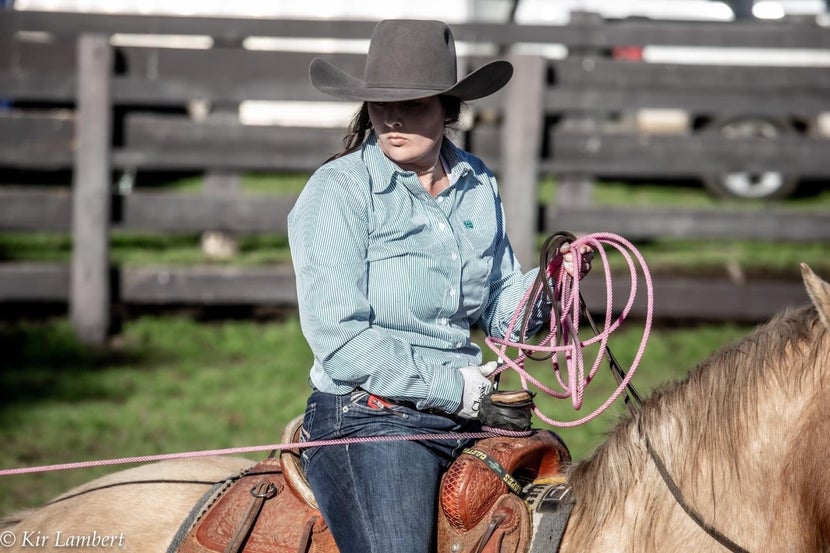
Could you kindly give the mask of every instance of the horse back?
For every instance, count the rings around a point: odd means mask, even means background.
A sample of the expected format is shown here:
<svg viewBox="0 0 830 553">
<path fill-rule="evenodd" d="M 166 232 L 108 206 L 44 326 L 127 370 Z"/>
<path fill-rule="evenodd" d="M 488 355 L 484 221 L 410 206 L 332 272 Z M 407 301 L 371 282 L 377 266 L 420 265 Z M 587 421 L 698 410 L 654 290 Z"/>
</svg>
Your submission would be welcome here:
<svg viewBox="0 0 830 553">
<path fill-rule="evenodd" d="M 478 550 L 491 553 L 513 553 L 528 551 L 532 530 L 530 509 L 521 496 L 509 488 L 561 477 L 561 469 L 570 459 L 567 449 L 554 433 L 540 431 L 522 438 L 499 436 L 482 440 L 453 463 L 442 479 L 439 516 L 436 522 L 439 552 Z M 249 553 L 294 553 L 298 551 L 313 553 L 336 553 L 338 549 L 301 473 L 296 470 L 296 456 L 289 451 L 278 458 L 267 458 L 243 473 L 224 489 L 218 490 L 203 502 L 202 506 L 180 534 L 185 537 L 170 550 L 180 553 L 215 553 L 235 551 Z"/>
</svg>

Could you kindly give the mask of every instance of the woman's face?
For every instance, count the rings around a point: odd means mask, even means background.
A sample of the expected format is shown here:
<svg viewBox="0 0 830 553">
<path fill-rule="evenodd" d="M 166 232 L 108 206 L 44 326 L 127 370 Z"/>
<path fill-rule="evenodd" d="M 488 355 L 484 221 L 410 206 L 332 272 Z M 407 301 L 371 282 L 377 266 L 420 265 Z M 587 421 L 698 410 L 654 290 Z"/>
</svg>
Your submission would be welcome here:
<svg viewBox="0 0 830 553">
<path fill-rule="evenodd" d="M 416 171 L 430 168 L 437 162 L 444 133 L 444 123 L 445 115 L 443 106 L 438 96 L 399 102 L 368 102 L 368 111 L 371 122 L 383 153 L 403 169 Z"/>
</svg>

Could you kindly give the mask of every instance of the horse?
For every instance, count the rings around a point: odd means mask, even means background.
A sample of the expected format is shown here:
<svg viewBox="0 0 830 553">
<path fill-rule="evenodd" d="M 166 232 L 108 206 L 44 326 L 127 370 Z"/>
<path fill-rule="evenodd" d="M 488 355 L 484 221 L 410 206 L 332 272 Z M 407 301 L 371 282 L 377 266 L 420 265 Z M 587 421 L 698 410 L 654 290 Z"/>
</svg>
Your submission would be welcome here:
<svg viewBox="0 0 830 553">
<path fill-rule="evenodd" d="M 574 504 L 559 549 L 560 553 L 689 551 L 706 552 L 830 552 L 830 472 L 825 465 L 830 453 L 830 285 L 802 264 L 802 276 L 812 304 L 783 311 L 736 343 L 724 347 L 689 372 L 688 377 L 655 390 L 640 407 L 627 412 L 590 456 L 565 469 Z M 0 530 L 0 544 L 8 550 L 81 551 L 93 547 L 78 536 L 97 536 L 97 549 L 112 548 L 143 553 L 166 551 L 176 531 L 209 486 L 233 472 L 251 467 L 252 461 L 230 456 L 153 463 L 114 473 L 67 492 L 45 506 L 6 519 Z"/>
</svg>

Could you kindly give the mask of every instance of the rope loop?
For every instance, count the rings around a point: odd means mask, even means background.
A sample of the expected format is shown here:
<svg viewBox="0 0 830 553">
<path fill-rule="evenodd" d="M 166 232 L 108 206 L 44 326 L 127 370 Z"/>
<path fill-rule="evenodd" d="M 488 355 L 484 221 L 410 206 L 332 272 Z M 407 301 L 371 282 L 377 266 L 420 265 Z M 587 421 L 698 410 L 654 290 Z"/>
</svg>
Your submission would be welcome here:
<svg viewBox="0 0 830 553">
<path fill-rule="evenodd" d="M 522 388 L 528 391 L 531 384 L 543 393 L 558 399 L 570 399 L 574 410 L 582 408 L 586 388 L 596 375 L 605 357 L 609 356 L 609 363 L 615 363 L 608 347 L 610 335 L 620 328 L 631 312 L 638 290 L 638 277 L 644 282 L 647 303 L 642 335 L 638 350 L 627 373 L 618 369 L 618 386 L 604 403 L 587 415 L 572 421 L 558 421 L 547 416 L 536 407 L 533 412 L 545 423 L 558 427 L 571 427 L 581 425 L 599 416 L 626 390 L 642 358 L 652 325 L 654 300 L 652 280 L 644 259 L 632 243 L 618 235 L 608 232 L 589 234 L 578 238 L 568 232 L 559 232 L 548 238 L 541 249 L 539 273 L 536 280 L 520 301 L 505 332 L 506 338 L 486 338 L 485 343 L 504 361 L 497 373 L 511 368 L 519 374 Z M 602 261 L 606 293 L 606 302 L 602 331 L 598 330 L 590 319 L 595 335 L 587 340 L 580 340 L 580 312 L 588 313 L 580 292 L 580 278 L 574 278 L 565 270 L 561 248 L 564 243 L 569 243 L 576 272 L 582 265 L 582 247 L 589 246 Z M 613 284 L 606 248 L 612 248 L 621 254 L 628 267 L 630 282 L 629 293 L 624 306 L 615 318 L 613 307 Z M 557 388 L 548 387 L 525 370 L 525 362 L 529 359 L 535 361 L 551 360 Z M 540 340 L 531 341 L 535 329 L 530 328 L 531 315 L 544 302 L 549 302 L 551 306 L 547 335 Z M 586 371 L 585 348 L 598 347 L 597 355 Z M 507 352 L 516 349 L 516 355 L 512 357 Z"/>
</svg>

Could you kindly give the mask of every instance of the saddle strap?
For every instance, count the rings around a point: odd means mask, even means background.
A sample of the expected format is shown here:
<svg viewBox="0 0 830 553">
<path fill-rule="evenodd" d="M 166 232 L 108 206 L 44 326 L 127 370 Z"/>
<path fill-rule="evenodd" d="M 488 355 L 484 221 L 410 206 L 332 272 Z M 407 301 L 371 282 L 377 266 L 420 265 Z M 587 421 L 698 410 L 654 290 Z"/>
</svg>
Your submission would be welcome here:
<svg viewBox="0 0 830 553">
<path fill-rule="evenodd" d="M 528 550 L 529 553 L 558 553 L 575 503 L 575 497 L 567 483 L 563 481 L 558 483 L 553 481 L 549 483 L 532 484 L 525 489 L 525 500 L 532 517 L 532 525 L 534 530 Z"/>
<path fill-rule="evenodd" d="M 298 553 L 308 553 L 310 549 L 314 527 L 318 520 L 318 517 L 313 516 L 307 520 L 304 526 L 303 531 L 298 548 Z"/>
<path fill-rule="evenodd" d="M 522 485 L 494 458 L 481 450 L 473 448 L 464 448 L 461 454 L 469 455 L 480 460 L 492 471 L 499 477 L 500 481 L 506 485 L 508 489 L 517 495 L 520 495 L 522 491 Z"/>
<path fill-rule="evenodd" d="M 243 519 L 225 549 L 224 553 L 241 553 L 250 534 L 260 514 L 265 501 L 275 496 L 277 492 L 277 487 L 271 482 L 263 481 L 256 484 L 251 488 L 250 492 L 253 499 L 250 504 Z"/>
<path fill-rule="evenodd" d="M 507 519 L 507 515 L 504 513 L 494 513 L 489 523 L 485 529 L 485 531 L 479 539 L 478 543 L 473 553 L 482 553 L 489 542 L 493 534 L 499 525 L 503 523 Z"/>
</svg>

